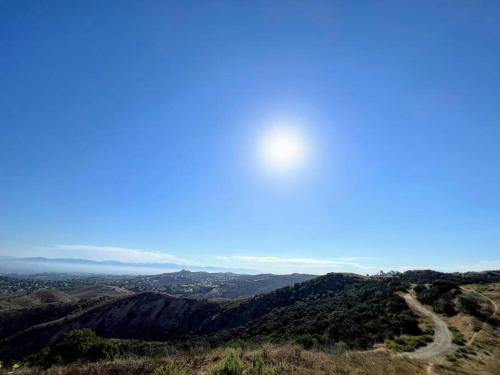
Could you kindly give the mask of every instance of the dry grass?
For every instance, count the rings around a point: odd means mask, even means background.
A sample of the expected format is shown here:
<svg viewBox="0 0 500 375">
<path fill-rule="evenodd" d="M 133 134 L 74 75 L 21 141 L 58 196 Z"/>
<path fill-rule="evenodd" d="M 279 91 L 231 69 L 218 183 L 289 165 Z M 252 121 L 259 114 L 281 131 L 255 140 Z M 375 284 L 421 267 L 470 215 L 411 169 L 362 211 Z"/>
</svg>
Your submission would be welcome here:
<svg viewBox="0 0 500 375">
<path fill-rule="evenodd" d="M 487 322 L 483 322 L 474 317 L 463 314 L 459 314 L 449 319 L 449 323 L 460 330 L 467 340 L 467 345 L 463 348 L 459 348 L 454 357 L 455 362 L 446 364 L 440 373 L 445 374 L 489 375 L 496 375 L 500 374 L 500 327 L 496 325 Z M 491 284 L 469 285 L 466 290 L 478 292 L 494 301 L 498 305 L 500 305 L 500 283 Z"/>
<path fill-rule="evenodd" d="M 343 354 L 331 354 L 320 352 L 304 350 L 297 346 L 266 346 L 257 350 L 248 350 L 222 349 L 196 355 L 183 355 L 160 359 L 135 359 L 106 362 L 55 367 L 45 371 L 34 369 L 18 369 L 15 374 L 24 375 L 126 375 L 153 374 L 154 370 L 167 363 L 175 363 L 179 369 L 185 370 L 187 374 L 210 375 L 221 373 L 216 371 L 232 356 L 238 361 L 238 371 L 225 374 L 244 375 L 290 375 L 295 374 L 314 375 L 327 374 L 350 375 L 415 375 L 427 373 L 425 364 L 390 355 L 384 352 L 347 352 Z"/>
<path fill-rule="evenodd" d="M 46 371 L 37 369 L 21 369 L 15 372 L 15 374 L 23 375 L 27 374 L 62 375 L 99 375 L 103 374 L 114 375 L 127 375 L 152 374 L 155 368 L 161 365 L 160 361 L 156 361 L 148 359 L 136 359 L 132 360 L 118 360 L 111 362 L 104 362 L 84 364 L 73 364 L 62 367 L 53 367 Z"/>
</svg>

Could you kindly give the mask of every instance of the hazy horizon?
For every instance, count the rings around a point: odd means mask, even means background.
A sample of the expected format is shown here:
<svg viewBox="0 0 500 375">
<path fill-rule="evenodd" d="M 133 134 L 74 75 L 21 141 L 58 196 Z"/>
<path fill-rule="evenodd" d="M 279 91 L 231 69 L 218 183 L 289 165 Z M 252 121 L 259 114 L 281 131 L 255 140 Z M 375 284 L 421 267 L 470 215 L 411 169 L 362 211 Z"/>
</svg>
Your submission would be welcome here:
<svg viewBox="0 0 500 375">
<path fill-rule="evenodd" d="M 215 265 L 191 264 L 180 264 L 173 262 L 149 262 L 114 260 L 95 260 L 82 258 L 54 257 L 44 257 L 40 256 L 26 257 L 7 255 L 0 255 L 0 275 L 19 274 L 58 273 L 100 274 L 121 275 L 152 275 L 186 270 L 194 272 L 202 271 L 207 272 L 227 272 L 241 274 L 263 274 L 267 273 L 278 274 L 304 273 L 314 275 L 323 275 L 330 272 L 347 273 L 354 273 L 362 275 L 373 275 L 389 271 L 403 272 L 411 270 L 430 270 L 442 272 L 476 272 L 497 270 L 496 264 L 486 264 L 481 267 L 474 268 L 469 266 L 437 268 L 433 267 L 413 267 L 409 266 L 397 268 L 355 267 L 347 267 L 343 270 L 319 272 L 316 267 L 309 268 L 310 272 L 303 266 L 300 271 L 284 269 L 273 272 L 265 269 L 251 268 L 224 267 Z M 307 259 L 295 260 L 304 263 Z"/>
</svg>

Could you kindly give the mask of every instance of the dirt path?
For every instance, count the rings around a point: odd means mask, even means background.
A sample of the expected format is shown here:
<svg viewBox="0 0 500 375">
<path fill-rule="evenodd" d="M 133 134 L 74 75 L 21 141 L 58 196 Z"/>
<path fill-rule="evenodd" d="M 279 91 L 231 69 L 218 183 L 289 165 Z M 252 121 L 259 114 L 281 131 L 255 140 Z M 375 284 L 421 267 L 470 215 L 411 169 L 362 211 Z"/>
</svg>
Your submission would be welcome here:
<svg viewBox="0 0 500 375">
<path fill-rule="evenodd" d="M 498 312 L 498 306 L 495 301 L 490 298 L 486 296 L 485 297 L 491 302 L 492 306 L 493 304 L 494 310 L 491 316 L 492 318 L 496 316 Z"/>
<path fill-rule="evenodd" d="M 403 355 L 413 359 L 427 360 L 434 363 L 439 363 L 445 360 L 446 355 L 452 353 L 454 349 L 452 342 L 453 337 L 446 323 L 441 318 L 428 308 L 423 305 L 411 294 L 402 294 L 403 297 L 411 309 L 417 314 L 426 316 L 431 319 L 434 332 L 434 341 L 428 345 L 410 353 L 404 353 Z M 429 370 L 432 371 L 432 366 Z"/>
</svg>

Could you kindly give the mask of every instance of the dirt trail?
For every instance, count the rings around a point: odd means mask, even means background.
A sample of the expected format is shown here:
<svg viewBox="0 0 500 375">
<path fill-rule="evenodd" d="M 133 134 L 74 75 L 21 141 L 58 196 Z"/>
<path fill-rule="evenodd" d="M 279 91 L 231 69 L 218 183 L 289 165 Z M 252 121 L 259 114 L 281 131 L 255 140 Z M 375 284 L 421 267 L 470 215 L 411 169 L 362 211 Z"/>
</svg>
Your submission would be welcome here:
<svg viewBox="0 0 500 375">
<path fill-rule="evenodd" d="M 495 317 L 497 315 L 498 311 L 498 306 L 495 301 L 490 298 L 486 296 L 485 296 L 491 303 L 494 309 L 493 314 L 492 312 L 491 318 Z"/>
<path fill-rule="evenodd" d="M 423 305 L 411 294 L 402 294 L 403 297 L 411 309 L 417 314 L 426 316 L 431 319 L 434 332 L 434 341 L 428 345 L 410 353 L 404 353 L 403 355 L 413 359 L 427 360 L 434 363 L 439 363 L 445 360 L 446 355 L 453 352 L 452 334 L 448 328 L 447 324 L 437 315 L 428 308 Z M 432 366 L 429 370 L 432 371 Z"/>
</svg>

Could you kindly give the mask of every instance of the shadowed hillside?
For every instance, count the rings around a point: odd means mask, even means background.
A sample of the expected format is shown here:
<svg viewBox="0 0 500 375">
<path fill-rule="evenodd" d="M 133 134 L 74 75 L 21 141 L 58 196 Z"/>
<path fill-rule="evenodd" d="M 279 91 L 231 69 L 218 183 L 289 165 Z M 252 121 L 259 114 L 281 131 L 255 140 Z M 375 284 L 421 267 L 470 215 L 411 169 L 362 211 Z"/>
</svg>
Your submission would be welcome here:
<svg viewBox="0 0 500 375">
<path fill-rule="evenodd" d="M 229 331 L 238 327 L 243 327 L 251 322 L 264 317 L 262 322 L 252 324 L 247 328 L 243 328 L 246 337 L 250 331 L 261 334 L 272 340 L 279 336 L 285 339 L 304 333 L 308 324 L 315 335 L 323 334 L 325 329 L 329 329 L 329 338 L 336 340 L 349 335 L 347 331 L 349 322 L 345 321 L 346 313 L 351 310 L 352 323 L 358 325 L 367 323 L 375 333 L 365 329 L 358 329 L 357 334 L 369 333 L 371 338 L 360 336 L 360 340 L 345 340 L 351 345 L 360 347 L 400 332 L 408 332 L 416 329 L 411 324 L 411 315 L 396 315 L 400 313 L 409 314 L 406 305 L 402 304 L 393 293 L 400 284 L 391 281 L 377 280 L 371 281 L 357 275 L 341 274 L 329 274 L 309 281 L 244 300 L 219 303 L 207 301 L 173 297 L 159 293 L 147 292 L 105 303 L 69 317 L 31 328 L 5 339 L 1 354 L 3 358 L 21 357 L 39 350 L 68 331 L 81 328 L 92 328 L 103 337 L 170 341 L 174 342 L 207 341 L 214 345 L 228 336 L 233 337 L 237 331 Z M 288 316 L 280 321 L 292 323 L 293 315 L 300 315 L 303 319 L 303 330 L 283 334 L 283 325 L 270 325 L 269 332 L 263 330 L 266 314 L 269 314 L 268 321 L 276 321 L 275 317 L 284 312 Z M 328 315 L 334 313 L 339 321 L 324 319 L 326 326 L 312 324 L 323 319 L 322 315 L 312 316 L 315 311 Z M 372 319 L 377 315 L 379 320 L 363 322 L 359 318 L 365 318 L 367 312 Z M 214 341 L 208 337 L 219 332 Z M 338 329 L 329 326 L 339 323 Z M 334 333 L 337 329 L 340 333 Z"/>
</svg>

